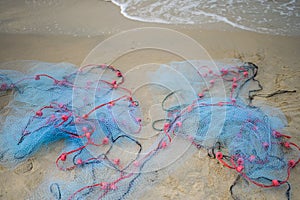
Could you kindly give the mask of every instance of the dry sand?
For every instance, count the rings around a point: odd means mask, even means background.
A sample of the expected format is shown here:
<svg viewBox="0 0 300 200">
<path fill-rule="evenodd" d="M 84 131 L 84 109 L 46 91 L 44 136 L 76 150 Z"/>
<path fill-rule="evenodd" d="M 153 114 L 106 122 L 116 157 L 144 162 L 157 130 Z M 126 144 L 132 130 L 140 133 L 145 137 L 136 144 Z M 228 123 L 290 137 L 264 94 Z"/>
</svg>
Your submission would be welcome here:
<svg viewBox="0 0 300 200">
<path fill-rule="evenodd" d="M 162 27 L 171 28 L 188 35 L 204 47 L 214 59 L 237 58 L 255 63 L 260 67 L 258 77 L 264 87 L 263 93 L 269 93 L 279 90 L 296 90 L 296 93 L 278 95 L 270 98 L 257 98 L 281 109 L 287 117 L 288 123 L 287 131 L 291 133 L 295 142 L 300 144 L 300 109 L 299 105 L 300 91 L 300 37 L 273 36 L 232 29 L 227 31 L 215 30 L 211 28 L 205 29 L 193 26 L 158 25 Z M 98 5 L 101 10 L 95 19 L 83 14 L 80 23 L 91 20 L 90 25 L 85 27 L 87 32 L 95 27 L 99 30 L 103 29 L 103 33 L 96 32 L 89 35 L 81 33 L 76 35 L 58 35 L 45 29 L 39 31 L 22 31 L 23 26 L 29 23 L 31 19 L 24 14 L 25 18 L 10 24 L 11 29 L 2 29 L 0 36 L 0 62 L 16 60 L 39 60 L 49 62 L 68 62 L 80 65 L 88 53 L 99 43 L 113 34 L 131 28 L 149 26 L 157 26 L 157 24 L 148 24 L 136 22 L 126 19 L 120 14 L 118 8 L 109 2 L 99 1 L 92 1 L 88 3 L 77 3 L 71 9 L 66 9 L 66 15 L 80 15 L 82 8 L 93 13 Z M 162 182 L 156 185 L 146 193 L 143 199 L 231 199 L 229 188 L 235 178 L 236 174 L 223 167 L 215 160 L 200 156 L 196 153 L 188 162 L 184 163 Z M 49 155 L 44 158 L 37 160 L 38 155 L 13 171 L 2 167 L 0 169 L 0 199 L 23 199 L 30 189 L 34 189 L 42 180 L 44 168 L 52 162 Z M 178 59 L 172 55 L 162 56 L 159 51 L 139 51 L 114 62 L 124 68 L 149 62 L 167 63 Z M 276 192 L 276 188 L 265 190 L 251 186 L 247 190 L 247 199 L 282 199 L 284 195 L 284 188 Z M 299 167 L 292 170 L 291 184 L 292 188 L 292 199 L 297 199 L 300 195 L 300 180 L 298 175 L 300 171 Z M 9 21 L 11 14 L 16 3 L 7 4 L 7 9 L 2 2 L 0 17 Z M 63 20 L 57 23 L 69 24 L 68 30 L 72 31 L 77 24 L 70 19 L 64 19 L 65 14 L 58 18 Z M 52 154 L 59 153 L 60 147 L 53 149 Z M 22 5 L 18 5 L 15 10 L 22 10 Z M 41 24 L 48 18 L 41 18 Z M 15 33 L 17 29 L 21 31 Z M 115 46 L 116 51 L 119 46 Z"/>
</svg>

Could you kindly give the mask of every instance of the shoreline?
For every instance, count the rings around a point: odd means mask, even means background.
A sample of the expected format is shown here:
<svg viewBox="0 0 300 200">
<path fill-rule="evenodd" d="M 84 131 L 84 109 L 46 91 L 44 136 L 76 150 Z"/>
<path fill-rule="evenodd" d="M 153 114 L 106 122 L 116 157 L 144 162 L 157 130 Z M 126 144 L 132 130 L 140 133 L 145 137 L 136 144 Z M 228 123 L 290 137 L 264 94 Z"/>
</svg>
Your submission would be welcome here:
<svg viewBox="0 0 300 200">
<path fill-rule="evenodd" d="M 282 35 L 262 33 L 245 29 L 223 22 L 216 22 L 205 24 L 167 24 L 155 22 L 147 22 L 131 19 L 123 15 L 121 7 L 111 1 L 101 0 L 102 1 L 95 0 L 79 2 L 66 1 L 58 2 L 45 1 L 41 2 L 34 2 L 26 1 L 17 3 L 13 1 L 5 0 L 0 3 L 0 17 L 1 21 L 0 28 L 0 33 L 15 34 L 52 35 L 88 36 L 89 37 L 102 36 L 115 34 L 127 29 L 146 27 L 164 27 L 174 29 L 180 28 L 189 29 L 198 29 L 206 31 L 213 31 L 246 32 L 275 36 L 300 37 L 300 35 Z"/>
</svg>

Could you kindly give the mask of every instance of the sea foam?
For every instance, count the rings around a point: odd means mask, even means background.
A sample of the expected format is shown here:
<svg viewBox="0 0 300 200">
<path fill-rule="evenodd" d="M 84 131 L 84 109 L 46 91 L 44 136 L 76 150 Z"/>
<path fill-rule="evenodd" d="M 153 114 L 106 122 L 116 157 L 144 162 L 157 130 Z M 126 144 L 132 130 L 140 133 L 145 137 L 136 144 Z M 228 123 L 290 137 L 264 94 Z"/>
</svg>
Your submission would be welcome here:
<svg viewBox="0 0 300 200">
<path fill-rule="evenodd" d="M 282 1 L 252 0 L 200 0 L 202 1 L 194 0 L 185 1 L 183 0 L 168 0 L 164 1 L 152 0 L 112 0 L 112 2 L 121 8 L 121 13 L 126 17 L 130 19 L 139 21 L 169 24 L 198 24 L 202 25 L 221 22 L 222 23 L 228 24 L 234 27 L 246 30 L 277 35 L 300 35 L 300 4 L 296 0 Z"/>
</svg>

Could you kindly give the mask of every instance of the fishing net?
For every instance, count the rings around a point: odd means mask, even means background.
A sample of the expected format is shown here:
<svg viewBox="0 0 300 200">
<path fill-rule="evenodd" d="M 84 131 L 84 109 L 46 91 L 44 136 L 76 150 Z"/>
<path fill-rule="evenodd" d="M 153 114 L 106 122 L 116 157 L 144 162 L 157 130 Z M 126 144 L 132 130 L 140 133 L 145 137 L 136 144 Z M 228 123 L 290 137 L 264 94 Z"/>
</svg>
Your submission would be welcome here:
<svg viewBox="0 0 300 200">
<path fill-rule="evenodd" d="M 290 188 L 288 181 L 290 175 L 290 171 L 295 165 L 299 163 L 299 147 L 294 143 L 287 140 L 291 137 L 282 133 L 287 123 L 283 114 L 277 109 L 264 105 L 257 107 L 252 104 L 253 97 L 258 91 L 262 90 L 262 86 L 255 78 L 257 74 L 258 67 L 251 63 L 241 63 L 231 64 L 217 63 L 218 69 L 211 67 L 202 61 L 191 61 L 182 63 L 171 63 L 170 67 L 181 73 L 187 71 L 191 72 L 186 77 L 190 80 L 194 93 L 194 98 L 184 99 L 187 97 L 186 92 L 181 90 L 172 92 L 163 100 L 162 105 L 163 109 L 167 114 L 165 119 L 156 121 L 155 123 L 165 122 L 161 130 L 169 137 L 171 142 L 171 136 L 178 135 L 185 137 L 193 143 L 197 148 L 204 148 L 211 151 L 209 155 L 219 160 L 224 166 L 237 172 L 248 181 L 265 188 L 274 187 L 287 183 L 289 192 Z M 163 78 L 164 74 L 168 74 L 166 68 L 160 68 L 155 77 Z M 168 80 L 165 76 L 166 84 Z M 233 185 L 230 189 L 232 193 Z"/>
<path fill-rule="evenodd" d="M 168 173 L 157 175 L 161 169 L 170 164 L 170 155 L 181 155 L 190 145 L 207 150 L 211 156 L 230 169 L 234 170 L 244 179 L 262 187 L 277 187 L 288 183 L 291 169 L 299 163 L 299 147 L 294 143 L 287 140 L 291 137 L 284 133 L 286 124 L 284 115 L 277 109 L 262 105 L 258 107 L 252 104 L 253 97 L 262 87 L 256 78 L 258 68 L 255 64 L 237 61 L 213 63 L 208 61 L 187 61 L 170 63 L 147 71 L 142 75 L 152 83 L 157 83 L 167 91 L 161 101 L 161 114 L 156 116 L 151 126 L 147 125 L 143 110 L 147 105 L 132 92 L 132 77 L 127 77 L 118 69 L 109 65 L 89 65 L 79 68 L 67 63 L 55 64 L 51 63 L 31 62 L 23 63 L 31 68 L 24 73 L 11 70 L 0 70 L 1 98 L 10 97 L 9 102 L 1 110 L 0 159 L 2 165 L 12 168 L 28 159 L 42 149 L 64 140 L 64 148 L 55 160 L 56 169 L 50 172 L 45 180 L 28 198 L 37 199 L 130 199 L 133 193 L 138 193 L 150 187 Z M 155 88 L 147 98 L 153 100 L 158 98 Z M 184 156 L 186 160 L 190 156 Z"/>
</svg>

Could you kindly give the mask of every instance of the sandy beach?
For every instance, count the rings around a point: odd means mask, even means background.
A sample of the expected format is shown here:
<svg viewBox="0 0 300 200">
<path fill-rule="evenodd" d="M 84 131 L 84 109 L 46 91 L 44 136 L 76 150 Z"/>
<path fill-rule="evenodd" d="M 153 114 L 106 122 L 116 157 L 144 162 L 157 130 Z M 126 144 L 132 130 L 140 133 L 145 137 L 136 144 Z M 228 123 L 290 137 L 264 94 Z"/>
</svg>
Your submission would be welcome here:
<svg viewBox="0 0 300 200">
<path fill-rule="evenodd" d="M 103 41 L 120 32 L 134 28 L 153 27 L 159 27 L 175 30 L 188 36 L 204 47 L 212 58 L 217 60 L 231 58 L 241 59 L 243 61 L 252 62 L 259 66 L 258 79 L 264 87 L 262 94 L 266 94 L 281 90 L 296 90 L 296 93 L 286 93 L 267 98 L 257 97 L 254 102 L 263 101 L 270 105 L 281 109 L 288 121 L 287 131 L 293 136 L 292 141 L 300 144 L 300 109 L 299 105 L 300 97 L 300 36 L 286 36 L 263 34 L 242 30 L 225 26 L 217 31 L 214 27 L 218 24 L 205 28 L 195 25 L 168 25 L 133 21 L 122 16 L 118 7 L 110 2 L 104 1 L 76 2 L 70 9 L 66 9 L 70 5 L 66 3 L 60 9 L 65 9 L 65 13 L 57 13 L 58 24 L 68 24 L 60 33 L 58 29 L 50 31 L 42 25 L 47 20 L 51 21 L 51 9 L 47 12 L 47 4 L 42 5 L 40 23 L 35 26 L 40 26 L 39 30 L 25 28 L 35 16 L 21 12 L 26 6 L 23 1 L 17 2 L 4 1 L 0 5 L 0 17 L 3 24 L 0 24 L 0 62 L 23 60 L 37 60 L 45 62 L 67 62 L 80 66 L 91 50 Z M 204 152 L 195 152 L 191 158 L 183 163 L 168 176 L 152 187 L 144 194 L 142 199 L 152 200 L 159 199 L 231 199 L 229 188 L 235 179 L 236 173 L 220 165 L 217 160 L 206 157 Z M 50 147 L 50 152 L 46 156 L 38 154 L 15 169 L 10 169 L 0 166 L 0 199 L 25 199 L 43 180 L 43 173 L 47 170 L 47 166 L 53 165 L 52 157 L 58 155 L 61 149 L 60 142 L 55 146 Z M 146 51 L 137 51 L 116 60 L 112 63 L 125 71 L 135 66 L 152 62 L 159 63 L 167 63 L 181 59 L 169 53 L 162 56 L 159 50 L 148 50 Z M 286 188 L 279 188 L 265 189 L 252 186 L 240 191 L 247 191 L 242 196 L 246 199 L 283 199 Z M 292 170 L 290 181 L 292 188 L 292 199 L 296 199 L 300 194 L 300 166 Z M 20 66 L 9 65 L 10 69 L 23 70 Z M 121 47 L 117 45 L 111 48 L 117 51 Z M 190 46 L 181 44 L 188 52 Z M 14 15 L 18 20 L 10 22 Z M 74 33 L 68 35 L 68 30 Z"/>
</svg>

